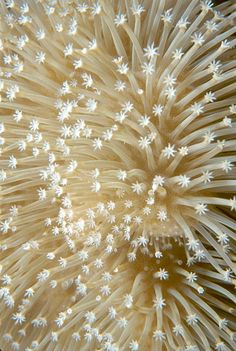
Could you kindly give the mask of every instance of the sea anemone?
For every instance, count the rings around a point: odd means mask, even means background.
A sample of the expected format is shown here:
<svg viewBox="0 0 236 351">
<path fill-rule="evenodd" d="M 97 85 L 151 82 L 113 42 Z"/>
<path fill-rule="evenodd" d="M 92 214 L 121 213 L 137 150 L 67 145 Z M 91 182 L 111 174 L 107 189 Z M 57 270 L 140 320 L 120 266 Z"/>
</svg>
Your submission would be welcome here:
<svg viewBox="0 0 236 351">
<path fill-rule="evenodd" d="M 229 0 L 215 7 L 210 0 L 142 0 L 110 0 L 88 1 L 66 0 L 0 0 L 0 143 L 1 147 L 0 170 L 0 192 L 1 272 L 0 279 L 1 317 L 0 346 L 2 350 L 83 351 L 138 351 L 231 351 L 236 350 L 235 268 L 236 188 L 236 93 L 236 0 Z"/>
</svg>

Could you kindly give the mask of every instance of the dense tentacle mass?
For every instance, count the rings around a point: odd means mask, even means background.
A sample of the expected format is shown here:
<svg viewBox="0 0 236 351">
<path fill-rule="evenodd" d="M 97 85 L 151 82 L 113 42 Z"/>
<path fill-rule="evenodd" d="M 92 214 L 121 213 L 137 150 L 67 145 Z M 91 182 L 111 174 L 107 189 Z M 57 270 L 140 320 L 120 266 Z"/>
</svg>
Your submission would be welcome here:
<svg viewBox="0 0 236 351">
<path fill-rule="evenodd" d="M 232 351 L 236 349 L 235 271 L 236 149 L 236 5 L 234 0 L 229 0 L 215 7 L 210 0 L 142 0 L 110 0 L 88 1 L 66 0 L 0 0 L 0 202 L 0 272 L 1 323 L 0 342 L 1 350 L 26 351 L 36 350 L 59 351 L 129 351 Z"/>
</svg>

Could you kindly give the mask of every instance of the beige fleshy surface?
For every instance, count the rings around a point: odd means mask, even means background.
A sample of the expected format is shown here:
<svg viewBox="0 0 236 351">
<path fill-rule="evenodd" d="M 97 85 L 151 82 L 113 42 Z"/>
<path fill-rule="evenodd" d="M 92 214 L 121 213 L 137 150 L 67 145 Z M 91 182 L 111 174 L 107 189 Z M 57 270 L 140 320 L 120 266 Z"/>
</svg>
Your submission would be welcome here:
<svg viewBox="0 0 236 351">
<path fill-rule="evenodd" d="M 26 1 L 0 0 L 0 188 L 1 211 L 0 218 L 0 309 L 1 313 L 0 346 L 4 350 L 29 351 L 33 350 L 52 351 L 138 351 L 234 351 L 236 347 L 235 275 L 236 145 L 236 35 L 236 5 L 231 0 L 215 8 L 210 1 L 189 0 L 185 1 L 145 0 L 141 2 L 128 0 L 75 1 L 71 0 Z"/>
</svg>

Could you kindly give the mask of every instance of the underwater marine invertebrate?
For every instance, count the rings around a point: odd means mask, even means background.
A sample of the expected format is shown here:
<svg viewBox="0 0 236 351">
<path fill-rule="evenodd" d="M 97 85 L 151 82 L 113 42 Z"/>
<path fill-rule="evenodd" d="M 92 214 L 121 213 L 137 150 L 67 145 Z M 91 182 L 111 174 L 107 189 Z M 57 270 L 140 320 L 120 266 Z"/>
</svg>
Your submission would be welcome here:
<svg viewBox="0 0 236 351">
<path fill-rule="evenodd" d="M 0 169 L 1 191 L 1 282 L 0 295 L 3 307 L 0 341 L 14 350 L 168 350 L 235 350 L 235 208 L 235 125 L 236 103 L 235 89 L 236 65 L 235 57 L 236 7 L 231 0 L 215 8 L 210 1 L 117 1 L 107 0 L 83 2 L 70 0 L 24 1 L 7 0 L 0 3 L 1 15 L 0 33 L 1 149 Z"/>
</svg>

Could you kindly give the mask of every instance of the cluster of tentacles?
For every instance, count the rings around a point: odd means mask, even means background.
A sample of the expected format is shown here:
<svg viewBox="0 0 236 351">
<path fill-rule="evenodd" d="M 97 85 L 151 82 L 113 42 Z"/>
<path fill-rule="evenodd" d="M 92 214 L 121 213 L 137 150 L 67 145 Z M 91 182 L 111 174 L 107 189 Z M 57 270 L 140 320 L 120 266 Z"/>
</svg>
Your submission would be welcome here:
<svg viewBox="0 0 236 351">
<path fill-rule="evenodd" d="M 236 3 L 231 0 L 214 7 L 211 1 L 189 0 L 185 1 L 169 0 L 110 0 L 88 1 L 66 0 L 1 0 L 0 5 L 0 285 L 1 310 L 0 349 L 17 351 L 45 350 L 50 351 L 118 351 L 177 351 L 232 351 L 236 349 L 235 266 L 236 154 Z"/>
</svg>

